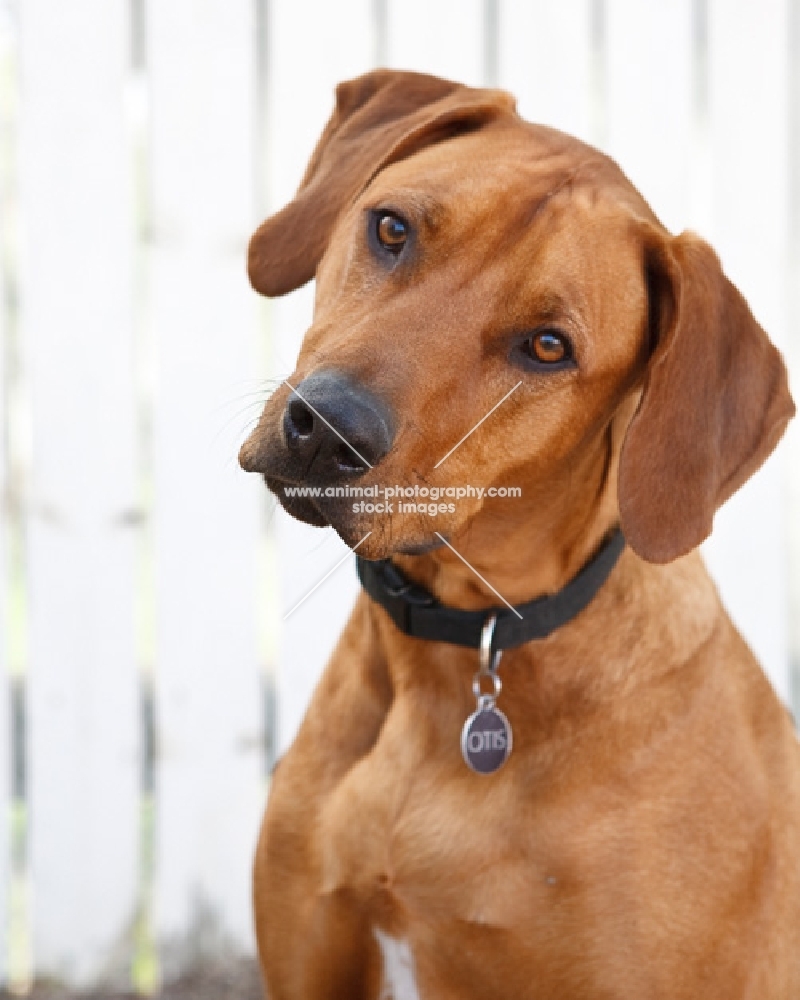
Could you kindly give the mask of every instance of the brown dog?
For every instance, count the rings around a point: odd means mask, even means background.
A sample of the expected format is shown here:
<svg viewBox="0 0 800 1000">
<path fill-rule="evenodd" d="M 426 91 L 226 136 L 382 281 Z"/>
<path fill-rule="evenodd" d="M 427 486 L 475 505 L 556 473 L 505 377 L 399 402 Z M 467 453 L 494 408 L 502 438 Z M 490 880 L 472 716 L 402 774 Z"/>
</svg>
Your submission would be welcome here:
<svg viewBox="0 0 800 1000">
<path fill-rule="evenodd" d="M 473 774 L 461 756 L 461 727 L 476 705 L 471 685 L 480 658 L 474 648 L 406 636 L 380 604 L 361 594 L 296 740 L 275 776 L 255 866 L 255 904 L 261 960 L 270 1000 L 457 998 L 795 1000 L 800 996 L 800 752 L 788 717 L 723 608 L 695 547 L 710 533 L 714 511 L 765 461 L 793 413 L 784 365 L 709 247 L 694 235 L 670 236 L 613 161 L 574 138 L 521 121 L 509 95 L 413 74 L 379 71 L 344 84 L 295 200 L 257 230 L 250 247 L 250 277 L 258 292 L 279 296 L 317 276 L 316 309 L 293 378 L 270 401 L 239 457 L 244 468 L 262 473 L 289 513 L 313 524 L 330 524 L 368 560 L 386 559 L 452 609 L 496 609 L 562 591 L 621 525 L 628 546 L 586 607 L 546 636 L 506 650 L 500 665 L 502 709 L 513 732 L 513 751 L 495 774 Z M 293 486 L 520 486 L 517 500 L 472 496 L 436 512 L 370 513 L 347 496 L 291 497 L 284 490 Z M 503 398 L 504 402 L 440 464 L 443 457 Z"/>
</svg>

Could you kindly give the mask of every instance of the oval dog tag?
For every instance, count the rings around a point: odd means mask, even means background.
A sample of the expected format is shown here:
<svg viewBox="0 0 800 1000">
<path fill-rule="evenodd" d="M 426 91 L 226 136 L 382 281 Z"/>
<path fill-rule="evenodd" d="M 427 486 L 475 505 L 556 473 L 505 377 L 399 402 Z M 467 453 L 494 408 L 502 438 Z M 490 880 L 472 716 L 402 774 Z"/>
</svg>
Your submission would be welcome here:
<svg viewBox="0 0 800 1000">
<path fill-rule="evenodd" d="M 480 774 L 490 774 L 495 772 L 505 763 L 512 749 L 512 731 L 507 718 L 502 711 L 493 706 L 480 707 L 466 721 L 462 730 L 461 741 L 462 754 L 465 761 L 472 770 Z"/>
</svg>

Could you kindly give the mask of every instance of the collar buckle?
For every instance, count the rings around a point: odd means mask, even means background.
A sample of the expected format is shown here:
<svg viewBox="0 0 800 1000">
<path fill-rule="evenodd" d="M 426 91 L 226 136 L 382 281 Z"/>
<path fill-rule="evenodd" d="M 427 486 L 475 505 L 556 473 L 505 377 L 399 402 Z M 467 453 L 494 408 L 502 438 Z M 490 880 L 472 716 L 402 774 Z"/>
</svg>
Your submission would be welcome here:
<svg viewBox="0 0 800 1000">
<path fill-rule="evenodd" d="M 407 602 L 420 607 L 432 606 L 437 603 L 433 595 L 419 585 L 410 580 L 388 559 L 380 562 L 381 583 L 387 595 L 392 598 L 402 598 Z"/>
</svg>

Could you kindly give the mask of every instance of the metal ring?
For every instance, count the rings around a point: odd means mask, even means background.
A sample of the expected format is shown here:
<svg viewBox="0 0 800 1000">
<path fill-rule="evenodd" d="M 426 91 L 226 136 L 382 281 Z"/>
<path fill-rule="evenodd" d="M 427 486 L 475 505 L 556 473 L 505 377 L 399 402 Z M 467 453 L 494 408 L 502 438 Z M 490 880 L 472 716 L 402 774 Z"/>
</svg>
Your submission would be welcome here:
<svg viewBox="0 0 800 1000">
<path fill-rule="evenodd" d="M 472 687 L 473 695 L 480 701 L 481 699 L 488 698 L 493 702 L 500 694 L 502 689 L 502 681 L 498 674 L 491 672 L 479 671 L 473 675 Z M 487 679 L 491 681 L 492 687 L 491 693 L 485 693 L 482 688 L 482 683 L 483 679 Z"/>
<path fill-rule="evenodd" d="M 495 613 L 487 618 L 483 626 L 480 642 L 480 668 L 482 673 L 487 674 L 492 674 L 496 668 L 500 657 L 496 654 L 492 663 L 492 644 L 495 628 L 497 621 L 497 614 Z"/>
</svg>

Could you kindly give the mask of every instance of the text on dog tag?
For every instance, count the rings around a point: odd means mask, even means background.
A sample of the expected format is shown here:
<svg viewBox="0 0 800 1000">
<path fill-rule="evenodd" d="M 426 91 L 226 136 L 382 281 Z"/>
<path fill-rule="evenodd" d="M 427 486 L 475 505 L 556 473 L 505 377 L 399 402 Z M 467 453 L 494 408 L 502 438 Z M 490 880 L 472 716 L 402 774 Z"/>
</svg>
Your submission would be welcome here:
<svg viewBox="0 0 800 1000">
<path fill-rule="evenodd" d="M 505 763 L 512 749 L 512 732 L 507 717 L 494 706 L 479 707 L 466 721 L 462 730 L 461 741 L 462 754 L 465 761 L 472 770 L 480 774 L 490 774 L 496 771 Z"/>
</svg>

